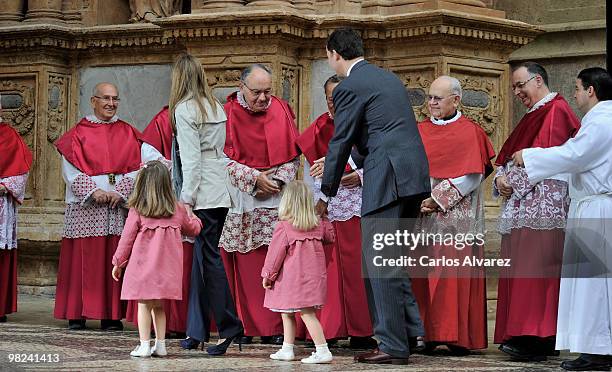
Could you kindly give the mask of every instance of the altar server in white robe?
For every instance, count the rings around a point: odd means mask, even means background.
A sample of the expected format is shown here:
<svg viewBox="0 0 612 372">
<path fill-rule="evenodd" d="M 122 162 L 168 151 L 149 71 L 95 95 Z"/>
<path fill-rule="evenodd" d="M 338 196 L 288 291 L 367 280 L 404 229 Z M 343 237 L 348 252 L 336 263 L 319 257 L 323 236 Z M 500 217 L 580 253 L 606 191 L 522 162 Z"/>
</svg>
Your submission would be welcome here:
<svg viewBox="0 0 612 372">
<path fill-rule="evenodd" d="M 612 365 L 612 255 L 612 146 L 612 79 L 606 70 L 599 68 L 588 68 L 580 72 L 576 80 L 575 100 L 579 110 L 585 114 L 582 120 L 582 125 L 576 136 L 560 146 L 543 149 L 539 148 L 525 149 L 514 154 L 514 163 L 523 164 L 530 183 L 534 184 L 555 174 L 570 173 L 570 210 L 566 231 L 557 327 L 556 349 L 582 353 L 578 359 L 562 362 L 561 367 L 567 370 L 609 370 Z"/>
</svg>

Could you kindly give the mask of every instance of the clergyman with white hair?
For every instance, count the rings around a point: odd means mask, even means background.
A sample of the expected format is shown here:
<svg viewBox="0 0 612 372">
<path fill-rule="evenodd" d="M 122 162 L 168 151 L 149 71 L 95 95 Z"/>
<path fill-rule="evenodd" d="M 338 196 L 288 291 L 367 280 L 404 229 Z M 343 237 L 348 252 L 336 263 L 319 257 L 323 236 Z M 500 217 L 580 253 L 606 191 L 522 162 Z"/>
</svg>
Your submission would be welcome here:
<svg viewBox="0 0 612 372">
<path fill-rule="evenodd" d="M 432 226 L 432 233 L 437 233 L 436 226 L 445 226 L 445 233 L 451 228 L 454 234 L 484 234 L 484 202 L 481 184 L 492 169 L 491 160 L 495 154 L 491 143 L 484 130 L 476 123 L 465 116 L 458 108 L 462 98 L 461 84 L 455 77 L 441 76 L 432 82 L 427 98 L 430 117 L 417 125 L 424 145 L 429 166 L 432 195 L 421 203 L 421 212 L 425 213 L 421 220 L 422 226 Z M 487 348 L 487 324 L 485 275 L 482 267 L 471 267 L 467 271 L 437 267 L 418 278 L 413 276 L 413 288 L 425 327 L 425 339 L 430 349 L 444 343 L 454 355 L 464 355 L 475 349 Z M 466 248 L 462 246 L 451 247 L 433 244 L 427 253 L 430 258 L 458 256 L 463 252 L 483 256 L 484 245 Z"/>
</svg>

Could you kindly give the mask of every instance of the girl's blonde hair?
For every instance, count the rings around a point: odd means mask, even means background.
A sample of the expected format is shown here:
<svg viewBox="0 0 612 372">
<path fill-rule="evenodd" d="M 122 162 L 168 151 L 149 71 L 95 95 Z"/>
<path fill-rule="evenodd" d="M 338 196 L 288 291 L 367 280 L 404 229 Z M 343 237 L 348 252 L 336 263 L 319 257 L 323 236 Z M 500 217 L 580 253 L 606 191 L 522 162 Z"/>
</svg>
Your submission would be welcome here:
<svg viewBox="0 0 612 372">
<path fill-rule="evenodd" d="M 201 122 L 205 122 L 207 118 L 207 114 L 204 105 L 204 100 L 207 100 L 213 110 L 217 110 L 221 109 L 221 105 L 214 97 L 210 88 L 207 83 L 205 72 L 201 64 L 196 58 L 189 54 L 183 52 L 176 60 L 173 66 L 171 88 L 169 100 L 169 111 L 171 123 L 174 133 L 176 133 L 175 113 L 176 107 L 181 102 L 194 99 L 198 112 L 197 117 Z"/>
<path fill-rule="evenodd" d="M 284 192 L 279 205 L 279 220 L 290 221 L 295 228 L 304 231 L 310 230 L 319 225 L 319 219 L 316 214 L 313 195 L 308 186 L 303 181 L 295 180 L 290 183 L 285 187 Z"/>
<path fill-rule="evenodd" d="M 175 213 L 176 201 L 172 186 L 170 173 L 166 166 L 157 160 L 147 162 L 137 175 L 133 192 L 128 201 L 128 207 L 133 208 L 142 216 L 154 218 L 170 217 Z"/>
</svg>

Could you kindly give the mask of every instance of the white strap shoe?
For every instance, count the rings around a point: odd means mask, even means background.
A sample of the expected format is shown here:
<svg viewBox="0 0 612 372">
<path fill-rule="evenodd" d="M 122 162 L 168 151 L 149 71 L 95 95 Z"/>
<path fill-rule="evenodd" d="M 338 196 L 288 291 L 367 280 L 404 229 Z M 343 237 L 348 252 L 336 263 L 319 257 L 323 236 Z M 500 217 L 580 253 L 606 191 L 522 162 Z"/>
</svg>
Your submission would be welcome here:
<svg viewBox="0 0 612 372">
<path fill-rule="evenodd" d="M 323 352 L 319 353 L 315 352 L 312 352 L 311 356 L 307 357 L 308 358 L 301 359 L 301 362 L 307 364 L 316 364 L 329 363 L 332 361 L 333 357 L 331 353 L 332 352 L 326 351 L 328 352 Z"/>
<path fill-rule="evenodd" d="M 277 353 L 271 354 L 270 353 L 270 358 L 274 360 L 287 361 L 291 361 L 295 360 L 295 356 L 293 351 L 283 350 L 285 349 L 281 349 L 276 352 Z"/>
<path fill-rule="evenodd" d="M 156 356 L 166 356 L 167 354 L 166 346 L 165 344 L 165 340 L 156 340 L 154 345 L 151 349 L 151 355 Z"/>
<path fill-rule="evenodd" d="M 131 356 L 136 357 L 150 357 L 151 355 L 151 348 L 149 344 L 142 344 L 142 343 L 136 347 L 130 354 Z"/>
</svg>

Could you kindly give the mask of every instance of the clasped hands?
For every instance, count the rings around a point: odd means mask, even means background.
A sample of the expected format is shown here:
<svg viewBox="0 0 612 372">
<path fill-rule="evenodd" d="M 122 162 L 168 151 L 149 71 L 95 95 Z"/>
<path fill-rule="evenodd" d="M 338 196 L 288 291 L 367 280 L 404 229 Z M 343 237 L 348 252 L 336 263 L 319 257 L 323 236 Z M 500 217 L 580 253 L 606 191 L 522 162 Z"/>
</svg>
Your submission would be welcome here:
<svg viewBox="0 0 612 372">
<path fill-rule="evenodd" d="M 275 172 L 275 169 L 270 169 L 261 172 L 257 177 L 256 182 L 256 189 L 255 198 L 260 199 L 265 199 L 280 192 L 283 184 L 281 181 L 272 179 L 269 176 Z"/>
<path fill-rule="evenodd" d="M 361 186 L 361 180 L 358 173 L 356 171 L 352 171 L 341 178 L 340 184 L 345 187 L 350 189 Z M 311 177 L 316 178 L 322 178 L 324 171 L 325 156 L 321 158 L 316 160 L 310 169 L 309 173 Z"/>
<path fill-rule="evenodd" d="M 103 190 L 97 189 L 99 190 L 94 191 L 91 197 L 92 197 L 95 202 L 99 204 L 108 204 L 112 208 L 117 208 L 123 201 L 123 197 L 119 194 L 115 192 L 108 192 Z"/>
</svg>

